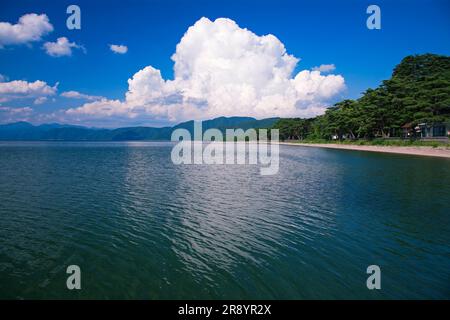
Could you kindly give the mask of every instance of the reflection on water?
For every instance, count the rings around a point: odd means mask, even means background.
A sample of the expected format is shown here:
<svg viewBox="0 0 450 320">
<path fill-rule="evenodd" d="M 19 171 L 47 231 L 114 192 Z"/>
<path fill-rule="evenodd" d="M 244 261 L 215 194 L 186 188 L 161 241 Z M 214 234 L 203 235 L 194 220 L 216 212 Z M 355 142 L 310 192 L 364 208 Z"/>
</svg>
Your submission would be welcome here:
<svg viewBox="0 0 450 320">
<path fill-rule="evenodd" d="M 299 299 L 304 298 L 450 298 L 450 214 L 450 164 L 449 160 L 335 150 L 280 146 L 280 174 L 261 177 L 258 165 L 174 166 L 170 159 L 171 143 L 159 142 L 115 143 L 15 143 L 0 143 L 0 298 L 269 298 Z M 65 290 L 65 267 L 70 264 L 80 265 L 82 272 L 82 291 Z M 369 291 L 366 287 L 366 267 L 372 264 L 380 265 L 382 272 L 382 291 Z"/>
</svg>

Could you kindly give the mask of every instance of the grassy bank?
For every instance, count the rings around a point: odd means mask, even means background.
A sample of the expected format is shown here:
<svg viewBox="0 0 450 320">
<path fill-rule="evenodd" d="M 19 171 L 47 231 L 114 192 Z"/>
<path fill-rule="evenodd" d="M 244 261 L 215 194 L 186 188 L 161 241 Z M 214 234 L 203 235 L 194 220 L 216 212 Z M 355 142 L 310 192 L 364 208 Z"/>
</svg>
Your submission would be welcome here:
<svg viewBox="0 0 450 320">
<path fill-rule="evenodd" d="M 322 144 L 352 145 L 371 146 L 383 146 L 416 147 L 429 147 L 438 148 L 438 147 L 450 149 L 450 143 L 448 142 L 433 141 L 417 140 L 397 140 L 383 139 L 361 140 L 349 140 L 339 141 L 320 139 L 306 139 L 302 140 L 286 140 L 285 142 L 299 143 Z"/>
</svg>

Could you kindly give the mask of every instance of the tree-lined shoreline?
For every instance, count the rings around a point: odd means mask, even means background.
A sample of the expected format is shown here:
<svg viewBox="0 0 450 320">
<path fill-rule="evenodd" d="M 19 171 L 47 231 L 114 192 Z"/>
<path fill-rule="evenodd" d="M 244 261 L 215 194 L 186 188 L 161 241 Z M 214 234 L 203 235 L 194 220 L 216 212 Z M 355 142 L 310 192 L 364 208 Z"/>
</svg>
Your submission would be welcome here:
<svg viewBox="0 0 450 320">
<path fill-rule="evenodd" d="M 425 54 L 423 55 L 407 56 L 395 67 L 391 78 L 382 82 L 378 88 L 366 90 L 361 98 L 354 100 L 347 99 L 338 103 L 326 110 L 325 114 L 309 119 L 294 118 L 288 119 L 281 119 L 275 123 L 273 127 L 280 130 L 280 139 L 285 140 L 296 140 L 316 142 L 345 141 L 358 141 L 363 144 L 389 144 L 389 138 L 409 139 L 402 142 L 391 142 L 400 145 L 406 145 L 411 143 L 425 135 L 421 132 L 439 124 L 439 130 L 450 130 L 450 57 L 433 54 Z M 428 142 L 415 142 L 421 144 Z"/>
</svg>

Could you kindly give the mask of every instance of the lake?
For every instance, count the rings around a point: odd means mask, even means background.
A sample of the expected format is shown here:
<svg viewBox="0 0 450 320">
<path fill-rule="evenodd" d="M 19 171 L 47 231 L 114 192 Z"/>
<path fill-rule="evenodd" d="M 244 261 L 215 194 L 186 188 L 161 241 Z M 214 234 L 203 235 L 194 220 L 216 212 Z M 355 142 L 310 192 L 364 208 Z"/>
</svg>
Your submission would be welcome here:
<svg viewBox="0 0 450 320">
<path fill-rule="evenodd" d="M 172 142 L 0 142 L 0 298 L 23 299 L 37 298 L 92 299 L 429 299 L 450 299 L 450 161 L 445 159 L 280 145 L 280 170 L 275 176 L 261 176 L 257 165 L 173 165 L 170 156 Z M 73 264 L 80 266 L 82 289 L 69 291 L 66 287 L 66 267 Z M 366 285 L 368 265 L 378 265 L 381 269 L 381 290 L 368 290 Z"/>
</svg>

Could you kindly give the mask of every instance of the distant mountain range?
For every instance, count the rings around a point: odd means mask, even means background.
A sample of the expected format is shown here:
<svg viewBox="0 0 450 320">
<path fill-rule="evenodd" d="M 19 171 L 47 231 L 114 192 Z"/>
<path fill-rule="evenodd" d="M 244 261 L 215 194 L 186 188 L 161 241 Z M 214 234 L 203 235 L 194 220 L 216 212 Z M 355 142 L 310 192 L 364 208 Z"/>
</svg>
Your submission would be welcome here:
<svg viewBox="0 0 450 320">
<path fill-rule="evenodd" d="M 194 121 L 189 121 L 170 127 L 163 127 L 159 128 L 153 127 L 128 127 L 113 129 L 108 129 L 90 128 L 81 126 L 57 124 L 44 124 L 36 126 L 26 122 L 19 122 L 0 125 L 0 140 L 25 140 L 29 141 L 40 140 L 73 141 L 125 141 L 148 140 L 170 140 L 172 131 L 179 128 L 187 129 L 193 136 Z M 271 118 L 259 120 L 251 117 L 221 117 L 210 120 L 204 121 L 202 123 L 203 132 L 210 128 L 217 128 L 223 132 L 227 129 L 241 128 L 245 130 L 252 128 L 270 128 L 280 118 Z"/>
</svg>

